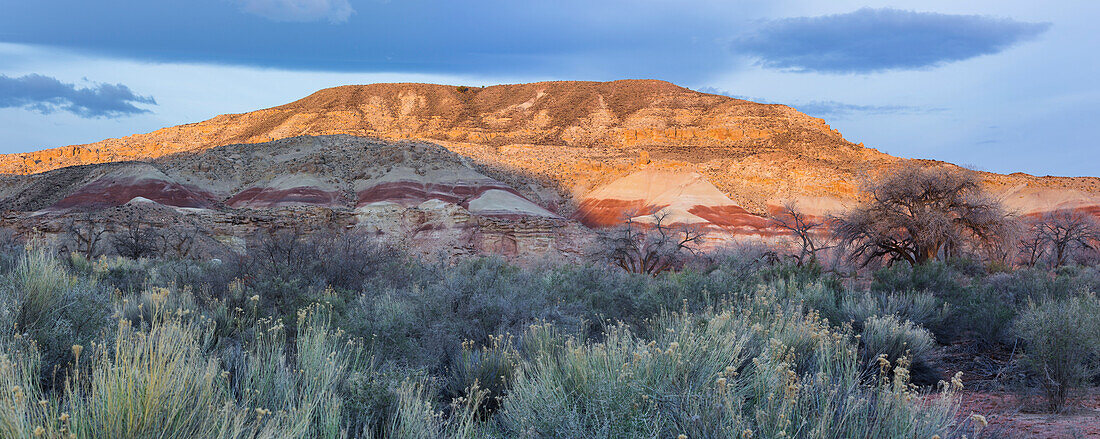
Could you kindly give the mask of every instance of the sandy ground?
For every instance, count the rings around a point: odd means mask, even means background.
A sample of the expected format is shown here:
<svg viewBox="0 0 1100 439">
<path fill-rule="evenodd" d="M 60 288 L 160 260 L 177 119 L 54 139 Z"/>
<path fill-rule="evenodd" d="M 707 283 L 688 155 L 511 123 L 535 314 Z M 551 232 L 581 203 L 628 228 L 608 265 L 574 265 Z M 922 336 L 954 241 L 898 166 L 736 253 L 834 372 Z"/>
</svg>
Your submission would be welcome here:
<svg viewBox="0 0 1100 439">
<path fill-rule="evenodd" d="M 1043 413 L 1042 400 L 1037 397 L 1023 396 L 1009 392 L 980 392 L 976 391 L 963 393 L 959 415 L 964 419 L 973 413 L 984 415 L 989 423 L 989 427 L 973 439 L 1001 437 L 1018 438 L 1100 438 L 1100 388 L 1095 388 L 1077 397 L 1070 408 L 1065 413 L 1057 414 Z"/>
</svg>

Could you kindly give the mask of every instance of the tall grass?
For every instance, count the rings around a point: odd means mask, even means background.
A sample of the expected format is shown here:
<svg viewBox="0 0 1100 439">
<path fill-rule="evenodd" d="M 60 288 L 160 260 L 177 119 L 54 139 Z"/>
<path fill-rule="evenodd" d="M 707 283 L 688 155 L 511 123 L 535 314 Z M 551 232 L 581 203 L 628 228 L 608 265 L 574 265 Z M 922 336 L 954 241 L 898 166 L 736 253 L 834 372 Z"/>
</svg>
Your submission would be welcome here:
<svg viewBox="0 0 1100 439">
<path fill-rule="evenodd" d="M 72 374 L 67 378 L 63 392 L 43 393 L 35 380 L 40 357 L 32 341 L 7 347 L 0 355 L 0 397 L 5 401 L 0 412 L 0 431 L 3 437 L 30 437 L 45 433 L 49 437 L 112 438 L 195 438 L 338 438 L 347 433 L 340 428 L 342 401 L 336 393 L 337 385 L 358 348 L 327 327 L 324 307 L 314 306 L 300 312 L 293 359 L 284 352 L 282 327 L 258 324 L 257 338 L 230 371 L 223 368 L 223 360 L 209 350 L 212 346 L 213 322 L 204 318 L 188 319 L 177 314 L 156 319 L 139 327 L 126 318 L 118 320 L 112 343 L 97 343 L 87 349 L 73 346 Z"/>
<path fill-rule="evenodd" d="M 4 281 L 21 293 L 2 296 L 7 311 L 60 303 L 55 298 L 90 296 L 104 303 L 107 321 L 57 353 L 56 386 L 44 380 L 42 343 L 16 329 L 16 318 L 7 319 L 0 333 L 0 437 L 161 438 L 326 438 L 359 437 L 444 438 L 521 437 L 724 437 L 877 438 L 950 437 L 956 404 L 951 385 L 925 396 L 911 383 L 909 359 L 900 353 L 882 359 L 886 364 L 867 372 L 864 353 L 851 325 L 824 319 L 814 305 L 830 303 L 837 313 L 843 298 L 824 284 L 778 280 L 751 288 L 739 283 L 730 294 L 709 294 L 725 282 L 722 274 L 681 273 L 651 280 L 620 275 L 626 286 L 601 292 L 602 284 L 592 267 L 523 270 L 486 260 L 439 275 L 439 283 L 403 290 L 363 291 L 357 299 L 326 291 L 291 315 L 268 315 L 265 294 L 232 281 L 224 298 L 193 294 L 188 286 L 161 285 L 150 275 L 140 291 L 109 293 L 97 286 L 104 267 L 81 275 L 44 253 L 30 256 Z M 891 317 L 870 317 L 864 320 L 864 328 L 892 321 L 884 337 L 921 330 Z M 377 332 L 365 343 L 343 331 L 344 326 Z M 589 316 L 607 317 L 618 311 L 630 322 L 588 321 Z M 443 354 L 450 358 L 420 363 L 409 359 Z M 667 311 L 671 296 L 678 299 L 680 311 Z M 658 297 L 681 286 L 694 291 Z"/>
</svg>

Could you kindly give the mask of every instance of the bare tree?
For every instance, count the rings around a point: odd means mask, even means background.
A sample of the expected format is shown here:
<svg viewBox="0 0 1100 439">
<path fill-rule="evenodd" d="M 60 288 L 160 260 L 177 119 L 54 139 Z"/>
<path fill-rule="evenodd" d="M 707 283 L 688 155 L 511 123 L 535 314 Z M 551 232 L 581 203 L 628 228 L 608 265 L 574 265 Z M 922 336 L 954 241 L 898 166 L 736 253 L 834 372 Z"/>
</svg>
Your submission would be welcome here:
<svg viewBox="0 0 1100 439">
<path fill-rule="evenodd" d="M 155 256 L 158 250 L 159 233 L 149 226 L 145 226 L 139 223 L 132 215 L 123 229 L 112 234 L 111 241 L 117 253 L 121 256 L 134 259 Z"/>
<path fill-rule="evenodd" d="M 976 178 L 971 174 L 958 171 L 926 169 L 910 165 L 900 170 L 866 189 L 869 198 L 844 216 L 835 219 L 834 232 L 855 258 L 862 258 L 864 265 L 877 258 L 886 258 L 888 262 L 902 260 L 914 265 L 943 257 L 959 254 L 968 246 L 975 247 L 994 242 L 1007 231 L 1011 219 L 999 202 L 984 192 Z"/>
<path fill-rule="evenodd" d="M 1040 221 L 1030 223 L 1016 244 L 1019 251 L 1019 259 L 1025 266 L 1034 267 L 1045 255 L 1049 246 Z"/>
<path fill-rule="evenodd" d="M 606 258 L 619 267 L 631 273 L 647 274 L 655 276 L 684 263 L 687 256 L 698 254 L 698 245 L 703 241 L 704 233 L 700 228 L 689 226 L 675 226 L 667 224 L 668 212 L 659 212 L 652 215 L 652 224 L 637 223 L 629 214 L 623 225 L 600 235 L 600 243 Z"/>
<path fill-rule="evenodd" d="M 313 244 L 306 239 L 306 235 L 298 227 L 288 228 L 270 229 L 257 235 L 255 248 L 250 249 L 249 253 L 252 264 L 251 269 L 257 272 L 259 276 L 274 278 L 281 278 L 297 272 L 317 261 L 317 253 Z"/>
<path fill-rule="evenodd" d="M 196 233 L 192 230 L 177 227 L 173 227 L 158 236 L 159 240 L 159 251 L 161 255 L 166 256 L 170 255 L 178 259 L 183 259 L 190 258 L 195 251 L 196 239 Z"/>
<path fill-rule="evenodd" d="M 99 247 L 107 230 L 94 219 L 90 213 L 86 213 L 76 218 L 70 218 L 66 225 L 65 232 L 67 239 L 74 248 L 69 249 L 89 259 L 98 255 L 100 250 Z"/>
<path fill-rule="evenodd" d="M 1064 265 L 1072 254 L 1077 250 L 1096 249 L 1100 243 L 1100 225 L 1094 217 L 1069 209 L 1046 213 L 1036 226 L 1041 240 L 1051 250 L 1052 264 L 1056 267 Z"/>
<path fill-rule="evenodd" d="M 793 202 L 784 203 L 782 212 L 770 216 L 770 221 L 774 226 L 787 231 L 793 236 L 799 248 L 797 255 L 793 255 L 799 267 L 803 266 L 805 262 L 816 263 L 818 252 L 834 247 L 820 242 L 823 236 L 821 232 L 826 223 L 824 220 L 810 216 L 798 210 Z"/>
</svg>

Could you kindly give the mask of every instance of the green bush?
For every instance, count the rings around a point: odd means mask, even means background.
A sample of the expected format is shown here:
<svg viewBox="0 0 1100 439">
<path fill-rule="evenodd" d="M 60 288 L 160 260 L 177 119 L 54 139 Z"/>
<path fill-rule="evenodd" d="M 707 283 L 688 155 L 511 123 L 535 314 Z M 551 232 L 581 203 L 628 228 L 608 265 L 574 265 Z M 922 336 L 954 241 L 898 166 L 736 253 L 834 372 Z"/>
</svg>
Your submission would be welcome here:
<svg viewBox="0 0 1100 439">
<path fill-rule="evenodd" d="M 1049 300 L 1039 305 L 1031 304 L 1018 318 L 1015 325 L 1018 336 L 1025 342 L 1026 362 L 1046 395 L 1051 410 L 1058 411 L 1063 408 L 1072 391 L 1086 383 L 1100 371 L 1100 301 L 1093 293 L 1059 300 Z"/>
<path fill-rule="evenodd" d="M 373 355 L 366 364 L 355 366 L 342 383 L 340 393 L 344 399 L 345 409 L 346 429 L 351 437 L 385 437 L 385 433 L 389 431 L 391 422 L 397 414 L 399 393 L 402 383 L 414 376 L 418 379 L 427 379 L 412 371 L 396 368 L 386 368 Z"/>
<path fill-rule="evenodd" d="M 729 308 L 699 315 L 673 314 L 660 318 L 653 333 L 659 334 L 655 340 L 640 339 L 625 325 L 610 328 L 604 341 L 584 343 L 544 325 L 534 326 L 524 336 L 524 342 L 534 346 L 531 359 L 525 364 L 501 410 L 499 418 L 506 435 L 518 437 L 672 437 L 683 434 L 689 437 L 836 437 L 927 437 L 947 434 L 956 407 L 949 393 L 941 395 L 931 406 L 916 403 L 909 389 L 908 371 L 900 366 L 884 385 L 863 385 L 859 357 L 848 333 L 834 329 L 811 312 L 781 305 L 765 292 L 749 309 Z"/>
<path fill-rule="evenodd" d="M 880 366 L 880 358 L 888 364 L 896 364 L 905 357 L 910 364 L 911 377 L 915 383 L 926 385 L 935 384 L 940 378 L 940 373 L 933 364 L 936 356 L 936 345 L 932 334 L 927 330 L 916 325 L 909 321 L 903 321 L 892 315 L 869 317 L 864 323 L 860 336 L 862 357 L 865 369 L 871 371 Z"/>
<path fill-rule="evenodd" d="M 839 313 L 843 321 L 851 321 L 857 330 L 861 329 L 865 321 L 870 317 L 891 315 L 896 316 L 901 320 L 910 321 L 930 331 L 938 337 L 944 337 L 953 331 L 952 313 L 950 305 L 928 293 L 875 293 L 869 292 L 863 293 L 849 292 L 841 300 Z"/>
<path fill-rule="evenodd" d="M 41 372 L 43 381 L 51 381 L 53 375 L 68 364 L 70 347 L 75 344 L 85 345 L 99 337 L 101 331 L 108 324 L 111 313 L 111 294 L 91 279 L 73 274 L 68 268 L 43 248 L 39 247 L 26 252 L 0 286 L 0 329 L 6 334 L 18 334 L 35 342 L 42 364 Z"/>
<path fill-rule="evenodd" d="M 896 264 L 890 267 L 875 271 L 872 275 L 873 279 L 871 287 L 872 291 L 887 292 L 927 292 L 942 298 L 949 298 L 955 296 L 968 286 L 970 280 L 969 276 L 980 274 L 974 271 L 976 267 L 962 260 L 954 259 L 947 262 L 933 261 L 915 266 L 910 266 L 906 264 Z"/>
<path fill-rule="evenodd" d="M 951 303 L 954 310 L 950 335 L 940 340 L 947 341 L 963 338 L 975 341 L 982 347 L 990 347 L 999 344 L 1012 344 L 1013 336 L 1011 328 L 1013 320 L 1017 314 L 1018 308 L 995 292 L 984 288 L 973 288 L 966 291 L 953 299 Z"/>
</svg>

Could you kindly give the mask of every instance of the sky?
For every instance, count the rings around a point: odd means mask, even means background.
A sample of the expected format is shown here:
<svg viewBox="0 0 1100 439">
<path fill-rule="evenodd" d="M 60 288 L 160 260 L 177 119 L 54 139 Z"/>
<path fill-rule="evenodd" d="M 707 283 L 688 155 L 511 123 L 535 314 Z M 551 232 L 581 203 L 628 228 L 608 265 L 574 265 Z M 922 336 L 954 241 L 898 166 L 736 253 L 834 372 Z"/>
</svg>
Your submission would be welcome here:
<svg viewBox="0 0 1100 439">
<path fill-rule="evenodd" d="M 951 0 L 893 1 L 593 0 L 518 1 L 388 0 L 0 0 L 0 154 L 93 142 L 283 104 L 330 86 L 384 82 L 424 82 L 474 86 L 552 80 L 662 79 L 697 90 L 763 102 L 785 104 L 825 120 L 849 139 L 897 156 L 945 160 L 979 170 L 1069 176 L 1100 175 L 1100 146 L 1094 133 L 1100 119 L 1100 45 L 1100 1 Z"/>
</svg>

